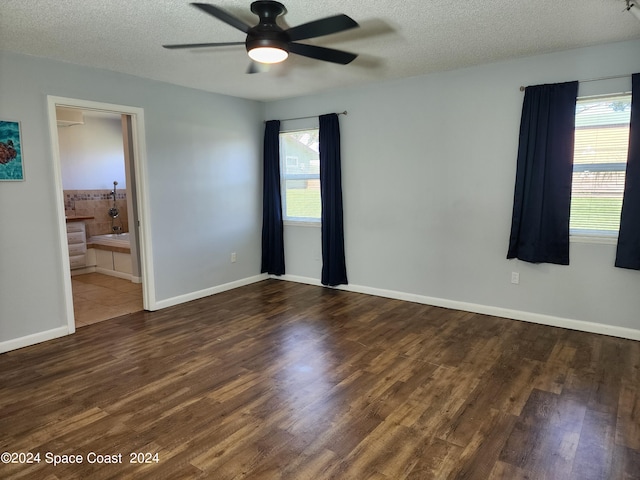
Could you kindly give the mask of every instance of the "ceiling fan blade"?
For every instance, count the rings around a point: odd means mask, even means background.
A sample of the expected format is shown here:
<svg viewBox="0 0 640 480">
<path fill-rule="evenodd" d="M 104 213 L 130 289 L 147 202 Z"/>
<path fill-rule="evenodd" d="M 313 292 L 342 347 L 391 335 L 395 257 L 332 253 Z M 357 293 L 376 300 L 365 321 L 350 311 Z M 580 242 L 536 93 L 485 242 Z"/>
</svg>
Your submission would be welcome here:
<svg viewBox="0 0 640 480">
<path fill-rule="evenodd" d="M 331 34 L 354 28 L 359 26 L 357 22 L 348 16 L 343 14 L 333 16 L 310 22 L 289 29 L 285 32 L 289 35 L 291 41 L 294 41 L 313 38 Z"/>
<path fill-rule="evenodd" d="M 189 49 L 193 48 L 214 47 L 230 46 L 241 45 L 245 45 L 245 42 L 224 42 L 222 43 L 207 43 L 185 44 L 181 44 L 161 45 L 167 49 Z"/>
<path fill-rule="evenodd" d="M 329 62 L 345 65 L 354 60 L 358 55 L 340 50 L 330 49 L 329 48 L 312 45 L 297 43 L 289 43 L 288 46 L 291 53 Z"/>
<path fill-rule="evenodd" d="M 210 4 L 198 3 L 192 3 L 190 4 L 241 31 L 247 33 L 251 26 L 248 25 L 243 21 L 221 9 L 220 8 Z"/>
</svg>

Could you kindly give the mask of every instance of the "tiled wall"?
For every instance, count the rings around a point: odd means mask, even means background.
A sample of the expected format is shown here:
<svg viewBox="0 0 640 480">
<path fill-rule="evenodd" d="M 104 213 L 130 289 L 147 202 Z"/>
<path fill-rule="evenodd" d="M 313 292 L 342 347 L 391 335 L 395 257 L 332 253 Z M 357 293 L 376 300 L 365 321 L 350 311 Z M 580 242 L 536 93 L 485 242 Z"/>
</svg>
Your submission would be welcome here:
<svg viewBox="0 0 640 480">
<path fill-rule="evenodd" d="M 121 232 L 128 232 L 128 215 L 126 201 L 126 190 L 118 190 L 116 196 L 116 207 L 119 211 L 119 216 L 112 221 L 108 213 L 113 206 L 113 196 L 110 194 L 111 190 L 64 190 L 65 215 L 69 217 L 78 216 L 91 216 L 95 218 L 85 221 L 88 239 L 90 236 L 112 233 L 112 224 L 122 228 Z"/>
</svg>

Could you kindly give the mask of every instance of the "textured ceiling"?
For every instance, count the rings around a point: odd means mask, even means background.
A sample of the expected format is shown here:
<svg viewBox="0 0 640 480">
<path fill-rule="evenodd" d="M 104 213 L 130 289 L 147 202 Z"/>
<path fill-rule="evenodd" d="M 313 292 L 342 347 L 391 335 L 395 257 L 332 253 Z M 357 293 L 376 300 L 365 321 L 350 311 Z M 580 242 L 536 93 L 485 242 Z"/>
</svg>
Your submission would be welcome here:
<svg viewBox="0 0 640 480">
<path fill-rule="evenodd" d="M 247 75 L 248 59 L 243 46 L 189 50 L 165 50 L 160 45 L 173 43 L 244 41 L 244 34 L 180 0 L 2 0 L 0 8 L 0 49 L 110 70 L 218 93 L 265 101 L 308 94 L 340 87 L 452 69 L 506 59 L 603 43 L 640 38 L 640 22 L 625 10 L 625 0 L 409 0 L 401 1 L 357 0 L 283 0 L 288 11 L 280 25 L 286 28 L 338 13 L 345 13 L 360 23 L 361 28 L 306 42 L 361 54 L 354 62 L 345 67 L 292 55 L 285 63 L 261 74 Z M 254 25 L 258 19 L 249 10 L 250 0 L 215 0 L 210 2 Z"/>
</svg>

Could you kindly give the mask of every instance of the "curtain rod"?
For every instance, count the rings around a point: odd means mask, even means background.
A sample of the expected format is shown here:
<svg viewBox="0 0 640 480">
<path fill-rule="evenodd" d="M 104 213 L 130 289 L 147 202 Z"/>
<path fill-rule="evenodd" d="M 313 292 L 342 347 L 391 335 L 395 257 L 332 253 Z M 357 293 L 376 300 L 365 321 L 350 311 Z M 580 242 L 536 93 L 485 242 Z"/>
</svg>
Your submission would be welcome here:
<svg viewBox="0 0 640 480">
<path fill-rule="evenodd" d="M 281 119 L 281 121 L 288 121 L 299 120 L 304 119 L 315 118 L 318 116 L 316 115 L 312 115 L 314 116 L 309 116 L 299 117 L 293 118 Z M 335 112 L 336 115 L 348 115 L 348 113 L 346 110 L 342 112 Z M 263 122 L 266 123 L 266 122 L 267 121 Z"/>
<path fill-rule="evenodd" d="M 615 79 L 623 78 L 627 77 L 631 77 L 631 74 L 626 74 L 624 75 L 619 75 L 603 77 L 596 78 L 584 80 L 580 80 L 579 83 L 585 83 L 597 81 L 601 81 Z M 526 87 L 522 86 L 520 86 L 520 91 L 524 91 Z"/>
</svg>

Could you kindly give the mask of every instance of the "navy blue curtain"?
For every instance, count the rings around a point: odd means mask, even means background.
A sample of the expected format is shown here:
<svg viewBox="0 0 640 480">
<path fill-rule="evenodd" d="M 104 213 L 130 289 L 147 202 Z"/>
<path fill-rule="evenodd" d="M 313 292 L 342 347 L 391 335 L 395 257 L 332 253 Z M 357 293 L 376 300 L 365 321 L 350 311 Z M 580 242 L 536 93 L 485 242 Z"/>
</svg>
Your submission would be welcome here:
<svg viewBox="0 0 640 480">
<path fill-rule="evenodd" d="M 321 281 L 323 285 L 334 286 L 347 283 L 344 242 L 343 211 L 341 176 L 340 136 L 338 117 L 336 113 L 319 116 L 319 142 L 320 166 L 322 241 L 322 256 L 323 260 Z"/>
<path fill-rule="evenodd" d="M 632 98 L 629 143 L 625 182 L 625 187 L 615 265 L 619 267 L 640 270 L 640 73 L 632 75 Z"/>
<path fill-rule="evenodd" d="M 575 113 L 578 85 L 576 81 L 559 84 L 532 86 L 526 88 L 521 120 L 511 233 L 507 258 L 514 258 L 533 263 L 550 263 L 569 265 L 569 224 L 574 143 Z"/>
<path fill-rule="evenodd" d="M 273 120 L 266 122 L 264 141 L 263 170 L 263 216 L 262 239 L 262 261 L 261 272 L 282 276 L 285 272 L 282 206 L 280 183 L 279 139 L 280 121 Z"/>
</svg>

